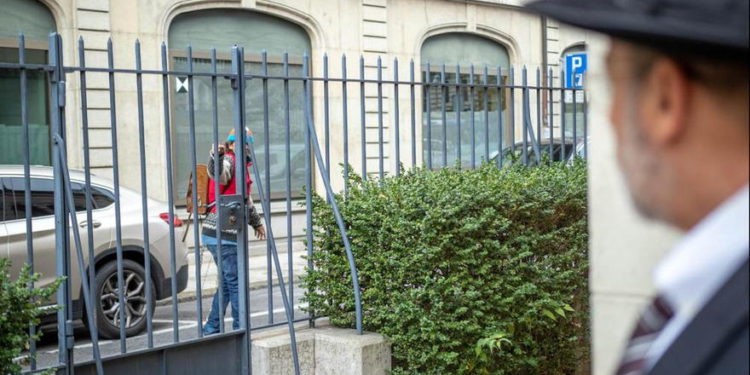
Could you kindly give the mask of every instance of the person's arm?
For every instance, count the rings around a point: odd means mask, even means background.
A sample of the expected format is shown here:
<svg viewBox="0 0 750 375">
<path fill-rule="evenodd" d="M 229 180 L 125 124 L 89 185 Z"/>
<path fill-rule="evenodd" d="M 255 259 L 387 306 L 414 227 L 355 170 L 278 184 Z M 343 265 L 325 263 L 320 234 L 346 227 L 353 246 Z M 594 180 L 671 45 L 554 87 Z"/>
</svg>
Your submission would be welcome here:
<svg viewBox="0 0 750 375">
<path fill-rule="evenodd" d="M 219 160 L 221 160 L 219 176 L 219 182 L 221 185 L 225 185 L 230 182 L 234 170 L 234 166 L 231 157 L 225 155 L 223 151 L 223 147 L 220 146 L 219 156 Z M 214 152 L 213 145 L 210 152 L 207 170 L 209 178 L 216 180 L 214 176 L 215 163 L 217 158 L 215 157 Z"/>
<path fill-rule="evenodd" d="M 248 224 L 253 227 L 255 234 L 256 238 L 261 239 L 259 240 L 265 239 L 266 234 L 265 229 L 263 225 L 262 220 L 255 207 L 251 196 L 248 196 L 247 203 L 248 211 Z"/>
</svg>

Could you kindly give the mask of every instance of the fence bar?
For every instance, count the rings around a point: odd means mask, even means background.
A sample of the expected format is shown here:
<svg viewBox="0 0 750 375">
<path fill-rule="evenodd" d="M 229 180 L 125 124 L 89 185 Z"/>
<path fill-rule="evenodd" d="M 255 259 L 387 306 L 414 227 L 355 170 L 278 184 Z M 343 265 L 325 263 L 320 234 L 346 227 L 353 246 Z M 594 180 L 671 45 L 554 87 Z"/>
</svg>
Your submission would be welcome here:
<svg viewBox="0 0 750 375">
<path fill-rule="evenodd" d="M 432 127 L 431 104 L 431 98 L 430 94 L 431 88 L 431 73 L 429 60 L 426 65 L 426 69 L 424 85 L 424 100 L 426 109 L 427 123 L 427 167 L 431 170 L 433 165 L 432 160 Z"/>
<path fill-rule="evenodd" d="M 149 231 L 148 220 L 148 194 L 146 176 L 147 176 L 146 167 L 145 135 L 144 126 L 143 95 L 142 75 L 137 73 L 136 78 L 138 117 L 139 145 L 140 157 L 142 212 L 144 248 L 145 286 L 147 330 L 147 342 L 148 348 L 153 348 L 153 336 L 152 313 L 153 303 L 152 299 L 151 260 Z M 136 69 L 141 71 L 141 54 L 140 41 L 136 39 L 135 48 Z"/>
<path fill-rule="evenodd" d="M 565 115 L 566 111 L 565 106 L 565 94 L 564 71 L 561 67 L 560 72 L 560 105 L 561 127 L 561 144 L 566 145 L 566 120 Z M 567 152 L 564 147 L 562 150 L 562 160 L 565 160 Z"/>
<path fill-rule="evenodd" d="M 253 163 L 252 168 L 259 187 L 258 188 L 259 195 L 264 214 L 263 215 L 267 230 L 267 236 L 270 240 L 270 244 L 273 261 L 279 282 L 279 287 L 285 310 L 290 337 L 293 362 L 295 373 L 296 375 L 300 374 L 293 315 L 292 314 L 293 309 L 292 304 L 286 293 L 286 289 L 277 250 L 275 243 L 274 238 L 271 220 L 271 212 L 269 196 L 264 195 L 263 184 L 257 164 Z M 247 144 L 252 161 L 256 159 L 256 155 L 253 143 Z M 309 90 L 307 81 L 303 81 L 304 89 L 306 96 Z M 241 155 L 244 161 L 244 146 Z M 304 103 L 308 106 L 307 97 Z M 246 292 L 248 288 L 242 288 Z M 244 186 L 244 175 L 242 181 Z M 249 335 L 249 328 L 246 333 Z M 244 164 L 242 173 L 244 174 Z M 272 269 L 268 269 L 269 274 Z M 236 182 L 239 186 L 240 181 Z M 244 136 L 242 142 L 244 144 Z M 248 223 L 244 223 L 245 227 Z"/>
<path fill-rule="evenodd" d="M 476 168 L 476 147 L 475 124 L 475 115 L 474 96 L 475 92 L 474 81 L 474 66 L 472 63 L 470 66 L 469 89 L 470 110 L 471 114 L 470 122 L 471 136 L 471 168 L 474 169 Z"/>
<path fill-rule="evenodd" d="M 97 329 L 94 323 L 95 319 L 94 307 L 93 304 L 94 300 L 90 298 L 91 296 L 90 286 L 86 277 L 83 253 L 75 207 L 75 203 L 72 190 L 67 162 L 67 154 L 65 150 L 65 144 L 60 134 L 54 134 L 54 141 L 59 147 L 56 148 L 58 154 L 60 170 L 61 174 L 59 179 L 62 183 L 64 188 L 62 193 L 65 195 L 67 206 L 67 212 L 70 218 L 72 231 L 74 235 L 74 241 L 76 248 L 76 253 L 81 283 L 82 292 L 86 314 L 87 323 L 92 344 L 92 350 L 95 363 L 96 369 L 98 375 L 103 375 L 103 367 L 100 354 Z M 73 367 L 72 362 L 68 367 Z"/>
<path fill-rule="evenodd" d="M 378 141 L 379 157 L 378 161 L 379 169 L 379 176 L 381 185 L 384 177 L 384 148 L 383 143 L 384 139 L 383 120 L 382 88 L 382 61 L 380 56 L 377 57 L 377 81 L 378 79 L 377 87 L 378 129 Z"/>
<path fill-rule="evenodd" d="M 218 158 L 219 153 L 218 149 L 219 145 L 218 114 L 218 92 L 217 75 L 218 71 L 217 66 L 216 49 L 211 47 L 211 70 L 214 75 L 211 78 L 212 120 L 213 146 L 213 153 L 217 156 L 214 165 L 214 176 L 219 176 L 223 161 Z M 223 263 L 219 255 L 217 263 L 217 290 L 219 306 L 225 306 L 223 292 L 224 285 L 223 276 Z M 222 248 L 222 242 L 221 238 L 222 228 L 222 218 L 219 216 L 216 221 L 216 232 L 217 254 L 221 254 Z M 219 203 L 221 190 L 219 178 L 214 178 L 214 206 Z M 219 333 L 225 333 L 225 323 L 223 317 L 224 314 L 219 314 Z M 216 209 L 217 214 L 221 216 L 221 210 Z M 194 215 L 198 215 L 198 211 L 194 209 Z M 194 230 L 199 229 L 194 226 Z"/>
<path fill-rule="evenodd" d="M 529 165 L 528 154 L 528 138 L 527 127 L 531 124 L 527 120 L 526 114 L 528 105 L 527 88 L 526 88 L 528 83 L 527 81 L 528 75 L 526 66 L 524 66 L 522 70 L 522 84 L 524 88 L 522 90 L 522 104 L 523 108 L 522 111 L 523 116 L 522 125 L 522 161 L 524 165 Z"/>
<path fill-rule="evenodd" d="M 306 201 L 305 205 L 306 211 L 306 230 L 307 260 L 308 268 L 312 270 L 313 264 L 312 258 L 313 248 L 312 208 L 312 152 L 310 143 L 311 139 L 311 135 L 309 129 L 305 129 L 305 145 L 306 177 L 305 189 L 306 193 L 305 197 Z M 310 77 L 309 59 L 306 52 L 303 58 L 303 77 Z M 362 99 L 362 119 L 363 141 L 364 139 L 364 83 L 361 87 Z M 312 89 L 305 83 L 308 81 L 303 81 L 303 91 L 305 94 L 305 105 L 307 105 L 307 90 Z M 362 76 L 364 73 L 363 59 L 361 57 L 360 62 Z M 314 327 L 314 320 L 312 316 L 309 322 L 310 328 Z M 364 149 L 363 143 L 363 168 L 365 168 Z M 365 178 L 365 173 L 362 178 Z"/>
<path fill-rule="evenodd" d="M 441 69 L 441 100 L 442 122 L 442 153 L 443 167 L 447 167 L 448 164 L 447 159 L 447 118 L 446 111 L 448 91 L 445 69 L 445 64 L 442 64 Z"/>
<path fill-rule="evenodd" d="M 87 91 L 86 73 L 83 69 L 80 74 L 81 113 L 82 123 L 83 152 L 84 164 L 84 171 L 86 202 L 86 219 L 87 223 L 93 223 L 93 200 L 91 192 L 91 171 L 89 141 L 88 110 Z M 88 261 L 88 275 L 90 294 L 90 300 L 95 302 L 96 298 L 95 282 L 96 272 L 94 249 L 93 225 L 87 225 Z M 79 63 L 81 67 L 85 67 L 85 50 L 83 38 L 79 37 L 78 43 Z M 96 320 L 94 319 L 94 327 L 96 327 Z"/>
<path fill-rule="evenodd" d="M 347 85 L 347 64 L 346 55 L 342 54 L 341 62 L 342 70 L 342 104 L 343 140 L 344 162 L 344 168 L 343 172 L 344 178 L 344 190 L 346 196 L 348 193 L 348 187 L 349 183 L 348 178 L 349 171 L 348 140 L 348 108 Z"/>
<path fill-rule="evenodd" d="M 56 33 L 50 33 L 49 38 L 49 49 L 48 62 L 53 68 L 50 72 L 50 120 L 52 135 L 64 135 L 65 131 L 63 122 L 64 94 L 65 86 L 62 65 L 62 56 L 61 37 Z M 73 353 L 74 342 L 72 320 L 72 310 L 70 304 L 70 279 L 65 279 L 57 292 L 57 304 L 60 308 L 57 313 L 58 339 L 58 361 L 64 365 L 63 374 L 72 375 L 74 362 Z M 67 228 L 66 205 L 63 194 L 64 188 L 62 179 L 55 179 L 54 184 L 54 200 L 56 259 L 56 277 L 69 277 L 69 241 Z M 53 142 L 52 159 L 54 171 L 59 175 L 62 168 L 62 163 L 58 149 L 64 145 Z"/>
<path fill-rule="evenodd" d="M 510 78 L 509 76 L 510 84 L 509 88 L 510 92 L 510 103 L 508 106 L 510 110 L 510 143 L 512 154 L 515 154 L 516 145 L 515 134 L 516 131 L 515 126 L 515 109 L 516 105 L 515 94 L 515 68 L 511 66 L 510 69 Z"/>
<path fill-rule="evenodd" d="M 411 131 L 412 163 L 412 167 L 417 167 L 417 155 L 416 151 L 417 147 L 416 138 L 416 122 L 415 99 L 415 81 L 414 62 L 412 58 L 410 61 L 410 97 L 411 119 Z"/>
<path fill-rule="evenodd" d="M 498 157 L 497 164 L 498 168 L 502 168 L 503 164 L 504 151 L 503 142 L 503 104 L 507 104 L 503 99 L 504 90 L 501 88 L 502 80 L 502 69 L 498 65 L 496 78 L 498 89 L 497 87 L 498 96 L 497 94 L 498 108 Z"/>
<path fill-rule="evenodd" d="M 245 177 L 246 172 L 245 149 L 245 103 L 245 90 L 246 86 L 244 70 L 244 51 L 243 47 L 233 46 L 232 51 L 232 59 L 231 59 L 233 79 L 232 85 L 234 102 L 233 104 L 234 126 L 236 136 L 234 149 L 239 151 L 235 161 L 235 174 L 236 190 L 241 197 L 246 198 L 248 194 Z M 244 332 L 241 348 L 241 373 L 246 374 L 251 373 L 250 358 L 251 343 L 250 324 L 248 317 L 248 312 L 250 308 L 247 287 L 248 256 L 247 245 L 248 241 L 247 230 L 247 215 L 240 215 L 240 229 L 238 233 L 238 283 L 239 287 L 238 296 L 240 327 Z M 259 173 L 256 173 L 256 180 L 261 183 Z M 259 187 L 259 194 L 263 193 L 263 189 Z M 257 171 L 257 162 L 253 164 Z"/>
<path fill-rule="evenodd" d="M 355 309 L 356 329 L 359 335 L 363 334 L 361 300 L 358 273 L 345 225 L 333 192 L 330 182 L 326 177 L 325 168 L 321 154 L 320 147 L 316 133 L 314 123 L 312 118 L 310 101 L 311 95 L 308 87 L 305 92 L 308 97 L 305 101 L 306 105 L 305 112 L 306 125 L 314 151 L 317 162 L 320 166 L 323 178 L 323 182 L 327 193 L 331 198 L 331 205 L 345 248 L 350 268 L 350 272 L 352 279 L 355 303 Z M 293 334 L 293 326 L 290 319 L 290 334 Z M 292 344 L 293 350 L 296 350 L 296 345 Z M 292 336 L 292 342 L 294 343 L 294 336 Z M 285 305 L 285 310 L 289 310 Z"/>
<path fill-rule="evenodd" d="M 553 101 L 554 97 L 553 86 L 553 70 L 549 68 L 547 80 L 548 90 L 548 107 L 549 115 L 548 113 L 549 141 L 549 152 L 551 159 L 553 156 L 553 152 L 554 118 L 554 108 Z M 562 149 L 566 146 L 563 144 Z"/>
<path fill-rule="evenodd" d="M 26 69 L 22 67 L 19 72 L 20 80 L 20 89 L 21 121 L 24 139 L 23 144 L 24 189 L 25 222 L 27 234 L 33 233 L 32 216 L 32 208 L 30 184 L 30 134 L 28 120 L 27 85 L 27 73 Z M 33 235 L 26 235 L 26 241 L 27 245 L 26 262 L 29 267 L 29 274 L 34 275 Z M 36 370 L 36 340 L 29 340 L 30 364 L 31 371 Z M 25 65 L 25 39 L 23 34 L 19 34 L 18 42 L 19 56 L 19 64 Z M 36 334 L 36 325 L 30 323 L 29 328 L 29 337 L 34 337 Z M 30 289 L 34 289 L 34 282 L 30 281 L 27 287 Z M 87 212 L 90 213 L 90 200 L 91 199 L 87 199 Z M 89 248 L 91 248 L 91 242 L 89 242 Z"/>
<path fill-rule="evenodd" d="M 270 151 L 270 137 L 269 114 L 268 79 L 264 77 L 261 79 L 262 87 L 262 107 L 263 111 L 264 147 L 264 157 L 265 193 L 267 197 L 271 197 L 270 176 L 270 160 L 271 156 Z M 271 270 L 272 265 L 271 254 L 271 245 L 270 247 L 271 237 L 266 237 L 266 250 L 267 270 L 266 274 L 267 278 L 267 306 L 268 312 L 267 316 L 268 324 L 273 324 L 274 320 L 273 307 L 273 276 Z M 261 51 L 261 70 L 264 75 L 268 75 L 267 50 Z M 252 158 L 254 164 L 257 163 L 257 159 Z"/>
<path fill-rule="evenodd" d="M 169 226 L 170 274 L 176 276 L 176 259 L 174 217 L 174 206 L 173 171 L 170 117 L 169 112 L 170 107 L 169 102 L 169 75 L 166 43 L 162 42 L 161 47 L 162 75 L 162 83 L 164 118 L 165 151 L 167 170 L 167 195 Z M 176 277 L 172 277 L 171 282 L 171 293 L 173 342 L 179 342 L 178 310 L 177 289 L 177 282 Z"/>
<path fill-rule="evenodd" d="M 111 70 L 108 74 L 109 78 L 109 95 L 112 149 L 113 179 L 115 200 L 115 220 L 116 256 L 118 291 L 118 307 L 120 335 L 119 339 L 121 353 L 127 353 L 126 340 L 126 326 L 128 322 L 126 319 L 126 313 L 124 294 L 125 283 L 123 277 L 123 255 L 121 225 L 121 206 L 119 176 L 119 165 L 117 141 L 117 122 L 115 92 L 115 81 L 114 74 Z M 107 51 L 108 67 L 114 70 L 112 41 L 110 37 L 107 43 Z"/>
<path fill-rule="evenodd" d="M 490 162 L 490 100 L 489 75 L 487 64 L 485 64 L 482 71 L 482 75 L 484 86 L 484 160 L 486 162 Z M 503 145 L 498 143 L 498 152 L 502 152 Z M 501 109 L 498 106 L 498 116 L 502 115 Z"/>
<path fill-rule="evenodd" d="M 575 87 L 571 90 L 573 106 L 572 116 L 573 122 L 573 132 L 572 136 L 573 150 L 572 152 L 575 152 L 575 146 L 578 140 L 577 129 L 577 116 L 578 112 L 577 107 L 577 94 L 578 90 Z"/>
<path fill-rule="evenodd" d="M 197 212 L 200 202 L 198 201 L 197 172 L 197 165 L 195 125 L 194 89 L 192 48 L 189 44 L 187 47 L 188 81 L 188 107 L 189 145 L 190 157 L 192 168 L 192 187 L 194 194 L 192 194 L 193 212 L 193 224 L 195 268 L 196 290 L 197 295 L 196 302 L 196 326 L 198 338 L 203 336 L 202 323 L 202 317 L 201 274 L 201 255 L 200 234 L 198 230 L 200 224 Z"/>
<path fill-rule="evenodd" d="M 537 86 L 535 90 L 536 92 L 537 126 L 537 139 L 536 141 L 538 145 L 541 145 L 542 137 L 542 118 L 541 114 L 543 109 L 541 105 L 541 77 L 540 70 L 537 66 L 536 71 L 536 84 Z M 550 159 L 552 156 L 550 153 Z"/>
<path fill-rule="evenodd" d="M 325 161 L 328 168 L 328 177 L 330 180 L 330 172 L 331 168 L 330 159 L 330 147 L 329 102 L 329 90 L 328 61 L 327 53 L 324 53 L 323 60 L 323 87 L 324 109 L 324 132 L 325 154 Z M 330 200 L 330 197 L 326 198 Z"/>
<path fill-rule="evenodd" d="M 395 148 L 395 160 L 396 176 L 400 176 L 400 145 L 399 122 L 399 102 L 398 79 L 398 59 L 394 58 L 393 66 L 394 74 L 394 126 Z"/>
<path fill-rule="evenodd" d="M 523 90 L 523 100 L 524 110 L 523 114 L 524 120 L 524 136 L 528 135 L 528 140 L 531 142 L 532 150 L 535 156 L 537 165 L 541 164 L 541 155 L 539 143 L 537 140 L 539 136 L 534 134 L 534 127 L 533 127 L 530 109 L 531 103 L 530 94 L 533 89 L 526 86 Z M 526 69 L 524 69 L 524 82 L 527 81 Z"/>
<path fill-rule="evenodd" d="M 289 281 L 289 300 L 293 305 L 294 299 L 293 256 L 292 235 L 292 226 L 291 177 L 291 135 L 290 112 L 289 89 L 289 72 L 288 53 L 284 51 L 283 58 L 283 75 L 288 78 L 283 79 L 283 99 L 284 117 L 285 139 L 285 143 L 286 187 L 286 215 L 287 237 L 287 257 Z M 294 319 L 294 311 L 292 311 L 292 316 Z"/>
<path fill-rule="evenodd" d="M 360 115 L 361 127 L 361 150 L 362 176 L 363 180 L 367 180 L 367 164 L 366 147 L 366 118 L 365 114 L 366 110 L 365 103 L 365 80 L 364 57 L 360 55 L 360 105 L 361 111 Z"/>
<path fill-rule="evenodd" d="M 457 145 L 457 158 L 458 168 L 462 170 L 462 145 L 461 128 L 462 130 L 461 121 L 461 113 L 463 109 L 463 102 L 461 82 L 460 66 L 458 63 L 456 66 L 456 81 L 455 79 L 456 87 L 456 93 L 454 97 L 454 103 L 453 108 L 455 112 L 456 121 Z M 447 123 L 443 125 L 447 127 Z"/>
</svg>

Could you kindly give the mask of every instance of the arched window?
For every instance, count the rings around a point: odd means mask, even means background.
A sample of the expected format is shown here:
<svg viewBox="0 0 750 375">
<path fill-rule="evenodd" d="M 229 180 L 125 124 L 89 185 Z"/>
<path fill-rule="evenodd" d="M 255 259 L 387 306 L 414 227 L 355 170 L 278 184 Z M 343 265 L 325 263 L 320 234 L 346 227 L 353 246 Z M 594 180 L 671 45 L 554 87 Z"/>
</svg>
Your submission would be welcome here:
<svg viewBox="0 0 750 375">
<path fill-rule="evenodd" d="M 25 63 L 43 64 L 47 63 L 47 35 L 56 30 L 54 18 L 46 6 L 34 0 L 2 0 L 2 10 L 0 14 L 0 62 L 19 63 L 18 37 L 21 32 L 25 35 Z M 16 69 L 0 69 L 0 164 L 19 164 L 23 162 L 23 132 L 21 116 L 20 70 Z M 26 100 L 29 129 L 30 157 L 31 164 L 51 165 L 48 92 L 47 77 L 43 71 L 27 71 Z"/>
<path fill-rule="evenodd" d="M 428 160 L 428 148 L 431 148 L 432 166 L 441 166 L 445 157 L 449 166 L 457 161 L 458 137 L 458 129 L 457 116 L 460 112 L 461 164 L 469 165 L 474 151 L 477 163 L 487 158 L 487 147 L 491 158 L 501 147 L 498 143 L 499 136 L 498 123 L 499 116 L 503 116 L 503 144 L 508 145 L 508 125 L 506 112 L 507 102 L 506 93 L 496 89 L 475 88 L 473 92 L 466 86 L 457 91 L 455 86 L 446 88 L 431 85 L 423 97 L 423 144 L 425 164 Z M 495 85 L 498 81 L 498 66 L 502 71 L 501 82 L 506 82 L 509 66 L 509 57 L 506 47 L 496 42 L 477 35 L 466 33 L 449 33 L 432 36 L 426 39 L 421 49 L 422 73 L 424 82 L 439 83 L 442 79 L 451 84 L 456 84 L 456 67 L 460 65 L 459 80 L 463 83 L 469 83 L 471 78 L 471 67 L 474 66 L 474 84 L 483 83 L 484 66 L 488 68 L 488 83 Z M 471 116 L 474 116 L 475 131 L 472 135 Z M 445 78 L 440 72 L 445 64 Z M 474 141 L 474 148 L 472 151 L 472 137 Z"/>
<path fill-rule="evenodd" d="M 177 71 L 188 71 L 186 48 L 190 43 L 193 53 L 193 70 L 197 72 L 211 72 L 210 48 L 217 48 L 217 72 L 231 72 L 231 47 L 236 44 L 245 48 L 245 73 L 262 73 L 261 51 L 266 50 L 268 57 L 268 71 L 270 75 L 283 75 L 282 57 L 285 51 L 289 56 L 289 76 L 302 76 L 302 56 L 310 52 L 311 46 L 309 35 L 299 25 L 271 16 L 244 10 L 228 9 L 212 9 L 181 14 L 174 19 L 169 30 L 169 49 L 171 68 Z M 268 80 L 268 99 L 269 133 L 265 135 L 262 80 L 258 79 L 246 80 L 246 124 L 253 131 L 255 138 L 256 163 L 264 174 L 266 157 L 270 160 L 271 186 L 272 197 L 285 197 L 287 172 L 285 146 L 286 136 L 283 81 L 278 79 Z M 193 90 L 197 162 L 204 164 L 213 141 L 212 89 L 210 77 L 194 77 L 193 88 L 177 83 L 182 77 L 174 77 L 171 107 L 173 116 L 176 190 L 177 196 L 184 196 L 189 174 L 192 169 L 189 143 L 188 100 L 187 90 Z M 302 82 L 298 80 L 289 80 L 289 87 L 292 193 L 299 194 L 304 182 L 304 95 Z M 218 121 L 220 142 L 225 140 L 229 130 L 234 127 L 233 110 L 233 94 L 229 80 L 218 79 Z M 269 155 L 265 156 L 264 143 L 270 141 Z"/>
</svg>

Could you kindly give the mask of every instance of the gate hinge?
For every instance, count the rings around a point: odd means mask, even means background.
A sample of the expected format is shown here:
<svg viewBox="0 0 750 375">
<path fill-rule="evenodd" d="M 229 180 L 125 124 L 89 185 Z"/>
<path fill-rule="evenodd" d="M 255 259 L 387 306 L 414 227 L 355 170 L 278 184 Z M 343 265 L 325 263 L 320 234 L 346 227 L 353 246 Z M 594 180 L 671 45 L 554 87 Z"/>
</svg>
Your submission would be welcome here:
<svg viewBox="0 0 750 375">
<path fill-rule="evenodd" d="M 67 320 L 66 323 L 66 347 L 69 348 L 74 348 L 75 343 L 74 336 L 74 330 L 73 321 L 71 320 Z"/>
<path fill-rule="evenodd" d="M 59 81 L 57 85 L 58 107 L 63 108 L 65 107 L 66 87 L 66 82 L 64 81 Z"/>
</svg>

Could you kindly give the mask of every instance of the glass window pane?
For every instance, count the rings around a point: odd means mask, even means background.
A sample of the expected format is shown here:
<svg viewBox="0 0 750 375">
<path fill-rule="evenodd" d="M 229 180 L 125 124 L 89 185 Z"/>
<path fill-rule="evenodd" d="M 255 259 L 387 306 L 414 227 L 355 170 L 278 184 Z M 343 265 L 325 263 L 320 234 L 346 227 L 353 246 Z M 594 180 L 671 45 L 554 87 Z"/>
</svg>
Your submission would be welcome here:
<svg viewBox="0 0 750 375">
<path fill-rule="evenodd" d="M 15 69 L 0 69 L 0 164 L 23 164 L 23 144 L 24 140 L 21 116 L 20 71 Z M 51 165 L 50 152 L 51 147 L 49 133 L 47 75 L 39 71 L 27 71 L 27 96 L 26 100 L 29 129 L 30 163 L 37 165 Z M 0 61 L 7 62 L 18 62 L 18 49 L 0 47 Z M 40 50 L 27 50 L 27 63 L 45 63 L 47 52 Z"/>
<path fill-rule="evenodd" d="M 488 84 L 497 83 L 497 66 L 501 67 L 503 71 L 501 82 L 507 83 L 506 75 L 509 65 L 508 51 L 502 45 L 490 40 L 476 35 L 461 33 L 447 33 L 428 38 L 422 46 L 421 53 L 423 80 L 432 83 L 423 99 L 423 145 L 425 163 L 430 152 L 433 166 L 442 166 L 444 147 L 446 151 L 447 166 L 452 166 L 457 164 L 459 139 L 461 147 L 461 166 L 471 166 L 472 155 L 477 163 L 498 154 L 500 147 L 499 140 L 498 118 L 502 112 L 504 127 L 503 132 L 504 144 L 508 145 L 509 136 L 508 115 L 506 108 L 508 90 L 488 89 L 477 87 L 472 90 L 467 86 L 457 87 L 456 64 L 461 64 L 458 81 L 463 84 L 471 83 L 470 66 L 475 65 L 473 81 L 476 85 L 483 83 L 483 66 L 488 65 Z M 446 66 L 445 81 L 440 71 L 442 64 Z M 431 64 L 430 72 L 425 71 L 428 60 Z M 431 139 L 427 139 L 429 125 L 431 129 Z M 448 86 L 434 86 L 444 81 Z M 487 115 L 485 118 L 485 95 L 487 103 Z M 474 121 L 474 133 L 471 128 L 472 116 Z M 446 119 L 443 125 L 443 109 Z M 489 155 L 487 155 L 487 142 L 489 146 Z M 429 104 L 430 114 L 426 113 Z"/>
<path fill-rule="evenodd" d="M 23 32 L 27 41 L 37 41 L 46 42 L 49 33 L 56 31 L 55 21 L 50 11 L 43 4 L 38 1 L 32 0 L 2 0 L 2 12 L 0 12 L 0 41 L 5 41 L 10 40 L 16 42 L 19 32 Z"/>
<path fill-rule="evenodd" d="M 94 202 L 94 207 L 98 209 L 104 208 L 112 204 L 114 200 L 111 194 L 100 189 L 92 186 L 92 198 Z"/>
<path fill-rule="evenodd" d="M 186 53 L 179 49 L 191 42 L 193 49 L 193 70 L 197 72 L 211 72 L 211 65 L 207 53 L 212 46 L 228 51 L 233 44 L 247 46 L 245 69 L 250 73 L 262 71 L 258 53 L 261 49 L 267 50 L 269 60 L 268 69 L 270 75 L 282 75 L 284 66 L 280 63 L 282 51 L 287 50 L 290 55 L 289 76 L 302 76 L 301 58 L 304 53 L 310 50 L 310 39 L 301 27 L 273 17 L 250 12 L 221 10 L 193 12 L 177 18 L 169 30 L 173 70 L 188 71 Z M 286 192 L 286 175 L 291 172 L 292 194 L 299 197 L 304 181 L 304 96 L 302 81 L 289 80 L 290 136 L 291 165 L 287 167 L 285 142 L 287 135 L 285 124 L 283 80 L 277 79 L 268 79 L 268 112 L 269 132 L 265 135 L 264 122 L 262 81 L 258 79 L 246 80 L 246 125 L 253 131 L 256 140 L 254 148 L 265 188 L 266 141 L 269 145 L 270 183 L 272 197 L 284 197 Z M 187 188 L 188 177 L 192 169 L 191 160 L 188 92 L 173 92 L 173 107 L 176 196 L 184 196 Z M 211 77 L 194 77 L 191 89 L 194 97 L 194 110 L 196 142 L 196 159 L 198 163 L 206 163 L 213 140 L 213 117 Z M 229 80 L 221 78 L 217 80 L 217 101 L 219 142 L 224 142 L 230 129 L 234 128 L 234 99 Z M 229 55 L 219 53 L 217 71 L 231 72 L 231 64 Z M 206 33 L 206 25 L 211 25 L 212 33 Z M 253 189 L 255 194 L 258 185 L 254 184 Z"/>
<path fill-rule="evenodd" d="M 31 178 L 31 186 L 32 217 L 38 217 L 54 215 L 54 180 L 46 178 Z M 16 219 L 25 219 L 25 190 L 24 179 L 20 177 L 11 177 L 5 179 L 5 195 L 15 201 L 15 215 Z M 86 211 L 85 201 L 84 186 L 77 183 L 72 183 L 73 195 L 76 211 Z"/>
</svg>

